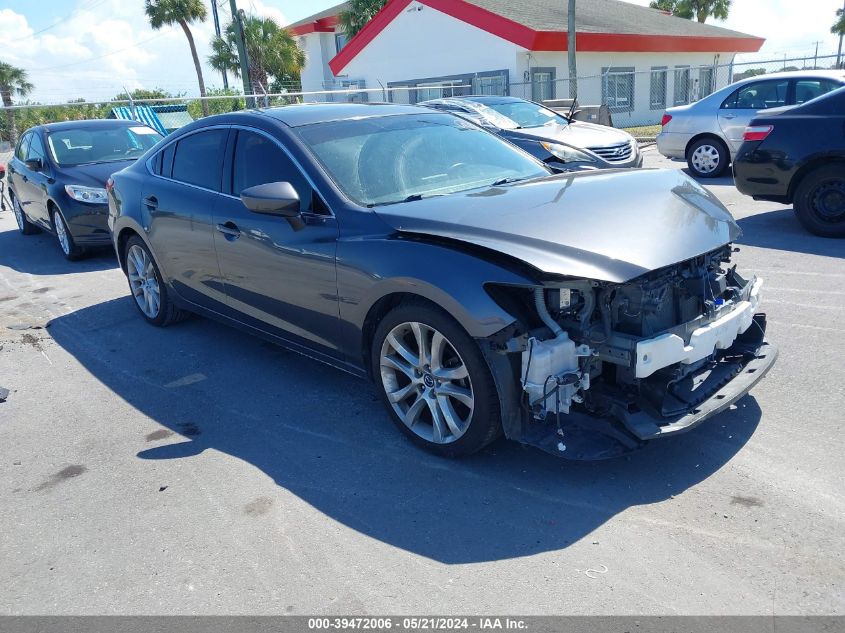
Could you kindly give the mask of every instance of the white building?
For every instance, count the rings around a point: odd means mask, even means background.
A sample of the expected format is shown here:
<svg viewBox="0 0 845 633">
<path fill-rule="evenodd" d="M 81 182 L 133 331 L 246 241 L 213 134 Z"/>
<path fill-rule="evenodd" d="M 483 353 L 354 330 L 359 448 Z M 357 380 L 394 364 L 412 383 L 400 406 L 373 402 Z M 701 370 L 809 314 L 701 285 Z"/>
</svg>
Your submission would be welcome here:
<svg viewBox="0 0 845 633">
<path fill-rule="evenodd" d="M 569 97 L 567 54 L 567 0 L 390 0 L 366 27 L 348 42 L 337 26 L 337 14 L 345 8 L 345 3 L 291 25 L 308 59 L 301 78 L 304 92 L 350 87 L 373 88 L 409 88 L 405 90 L 371 92 L 361 98 L 375 101 L 416 102 L 436 97 L 465 94 L 508 94 L 538 101 Z M 728 29 L 671 16 L 663 12 L 617 0 L 578 0 L 576 18 L 578 101 L 583 104 L 607 103 L 617 124 L 657 122 L 665 107 L 693 101 L 730 82 L 729 66 L 737 53 L 758 51 L 765 40 Z M 326 100 L 315 96 L 308 100 Z"/>
</svg>

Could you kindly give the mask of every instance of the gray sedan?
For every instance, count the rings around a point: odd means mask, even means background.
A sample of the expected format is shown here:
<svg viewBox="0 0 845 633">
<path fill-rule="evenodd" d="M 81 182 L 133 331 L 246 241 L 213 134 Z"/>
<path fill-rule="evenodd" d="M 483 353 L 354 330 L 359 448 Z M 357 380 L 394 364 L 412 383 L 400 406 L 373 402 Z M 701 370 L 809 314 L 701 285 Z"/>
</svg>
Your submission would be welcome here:
<svg viewBox="0 0 845 633">
<path fill-rule="evenodd" d="M 742 143 L 745 129 L 758 111 L 803 103 L 845 85 L 845 71 L 812 70 L 769 74 L 745 79 L 723 88 L 692 104 L 668 108 L 663 116 L 661 133 L 657 137 L 657 148 L 663 156 L 687 160 L 691 172 L 698 177 L 710 178 L 721 175 L 735 156 Z"/>
</svg>

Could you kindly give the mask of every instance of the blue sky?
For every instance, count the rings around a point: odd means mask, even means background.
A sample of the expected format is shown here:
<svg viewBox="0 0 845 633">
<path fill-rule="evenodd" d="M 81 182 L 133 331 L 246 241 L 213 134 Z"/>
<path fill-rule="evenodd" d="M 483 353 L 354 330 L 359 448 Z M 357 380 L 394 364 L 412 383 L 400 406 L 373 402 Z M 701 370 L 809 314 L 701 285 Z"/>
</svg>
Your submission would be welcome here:
<svg viewBox="0 0 845 633">
<path fill-rule="evenodd" d="M 143 0 L 0 0 L 0 60 L 25 68 L 36 87 L 32 97 L 42 102 L 60 102 L 81 97 L 92 99 L 111 97 L 125 88 L 160 87 L 174 93 L 197 94 L 196 78 L 184 35 L 178 27 L 152 32 L 143 14 Z M 733 0 L 732 16 L 722 26 L 768 38 L 758 58 L 812 55 L 818 40 L 820 53 L 835 53 L 838 41 L 829 31 L 836 7 L 842 7 L 842 0 Z M 249 12 L 273 17 L 283 23 L 290 23 L 334 5 L 337 0 L 238 0 L 238 6 Z M 192 27 L 201 60 L 208 57 L 213 28 L 210 20 Z M 222 86 L 220 75 L 206 66 L 204 72 L 207 86 Z M 218 0 L 224 25 L 228 20 L 228 0 Z M 649 0 L 628 0 L 646 6 Z"/>
</svg>

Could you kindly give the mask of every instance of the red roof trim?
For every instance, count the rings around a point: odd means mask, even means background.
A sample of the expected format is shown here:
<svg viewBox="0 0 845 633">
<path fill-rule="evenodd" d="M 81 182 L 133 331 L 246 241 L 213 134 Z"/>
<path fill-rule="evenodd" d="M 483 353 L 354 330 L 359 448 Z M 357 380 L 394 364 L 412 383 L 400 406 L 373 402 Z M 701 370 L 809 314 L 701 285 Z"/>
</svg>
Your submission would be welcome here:
<svg viewBox="0 0 845 633">
<path fill-rule="evenodd" d="M 584 33 L 578 32 L 577 37 L 577 51 L 589 52 L 758 52 L 765 40 L 761 38 L 745 37 L 716 37 L 636 34 Z M 532 51 L 567 51 L 568 40 L 566 32 L 537 31 L 463 0 L 416 0 L 422 4 Z M 388 0 L 387 4 L 328 64 L 336 76 L 394 19 L 410 4 L 411 0 Z"/>
<path fill-rule="evenodd" d="M 294 35 L 299 36 L 316 32 L 334 32 L 338 23 L 338 16 L 329 16 L 312 22 L 293 27 L 289 29 Z"/>
<path fill-rule="evenodd" d="M 349 41 L 333 59 L 327 63 L 335 76 L 339 75 L 345 66 L 355 57 L 410 4 L 411 0 L 388 0 L 387 4 L 374 16 L 370 22 Z"/>
</svg>

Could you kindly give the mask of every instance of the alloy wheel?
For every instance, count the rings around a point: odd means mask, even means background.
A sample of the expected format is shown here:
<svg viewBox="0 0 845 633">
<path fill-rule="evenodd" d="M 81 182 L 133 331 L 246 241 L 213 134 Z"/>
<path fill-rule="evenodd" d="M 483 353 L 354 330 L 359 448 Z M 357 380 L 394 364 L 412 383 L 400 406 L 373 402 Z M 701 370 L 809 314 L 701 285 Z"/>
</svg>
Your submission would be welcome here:
<svg viewBox="0 0 845 633">
<path fill-rule="evenodd" d="M 61 215 L 57 211 L 54 214 L 54 225 L 58 241 L 62 250 L 65 255 L 70 255 L 71 251 L 71 246 L 69 237 Z"/>
<path fill-rule="evenodd" d="M 16 197 L 13 202 L 14 213 L 18 227 L 20 231 L 24 231 L 25 227 L 25 221 L 22 209 L 19 202 Z"/>
<path fill-rule="evenodd" d="M 144 249 L 136 244 L 131 246 L 128 251 L 126 260 L 127 274 L 132 294 L 139 308 L 149 319 L 155 319 L 158 315 L 160 307 L 160 289 L 153 262 Z"/>
<path fill-rule="evenodd" d="M 405 322 L 394 327 L 385 338 L 380 353 L 380 370 L 381 378 L 390 406 L 409 429 L 423 439 L 438 444 L 448 444 L 462 437 L 469 427 L 474 407 L 474 394 L 467 367 L 455 348 L 442 333 L 430 326 L 417 322 Z"/>
<path fill-rule="evenodd" d="M 720 159 L 718 148 L 712 145 L 706 144 L 698 146 L 691 156 L 690 160 L 696 170 L 703 174 L 710 174 L 718 168 Z"/>
</svg>

